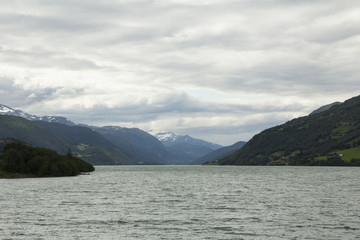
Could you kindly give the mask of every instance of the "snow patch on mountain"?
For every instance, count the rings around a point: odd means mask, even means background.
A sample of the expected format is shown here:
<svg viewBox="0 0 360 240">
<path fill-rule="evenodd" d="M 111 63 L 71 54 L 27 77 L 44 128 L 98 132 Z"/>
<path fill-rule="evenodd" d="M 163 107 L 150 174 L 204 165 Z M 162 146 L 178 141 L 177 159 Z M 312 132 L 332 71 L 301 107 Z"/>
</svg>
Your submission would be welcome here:
<svg viewBox="0 0 360 240">
<path fill-rule="evenodd" d="M 53 122 L 63 124 L 70 126 L 75 126 L 76 124 L 72 122 L 72 121 L 65 117 L 59 116 L 45 116 L 41 117 L 34 115 L 29 114 L 20 110 L 14 109 L 5 105 L 1 104 L 0 105 L 0 115 L 9 115 L 16 116 L 24 118 L 28 120 L 35 121 L 40 121 Z"/>
<path fill-rule="evenodd" d="M 15 112 L 15 110 L 4 105 L 0 105 L 0 113 L 11 113 Z"/>
<path fill-rule="evenodd" d="M 170 145 L 178 143 L 187 143 L 192 145 L 197 146 L 207 147 L 214 150 L 218 149 L 223 146 L 216 144 L 201 139 L 197 139 L 192 137 L 188 135 L 178 135 L 172 132 L 160 132 L 153 135 L 164 144 L 166 145 Z"/>
<path fill-rule="evenodd" d="M 176 141 L 178 136 L 180 136 L 172 132 L 159 132 L 161 133 L 156 133 L 155 136 L 159 141 L 164 142 L 174 142 Z"/>
</svg>

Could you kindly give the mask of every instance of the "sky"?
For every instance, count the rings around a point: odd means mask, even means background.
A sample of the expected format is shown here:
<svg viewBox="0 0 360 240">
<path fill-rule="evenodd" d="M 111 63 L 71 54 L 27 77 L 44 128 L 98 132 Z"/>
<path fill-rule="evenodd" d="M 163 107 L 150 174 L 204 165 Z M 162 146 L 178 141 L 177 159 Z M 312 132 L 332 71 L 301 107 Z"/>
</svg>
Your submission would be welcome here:
<svg viewBox="0 0 360 240">
<path fill-rule="evenodd" d="M 308 114 L 320 106 L 337 101 L 342 101 L 360 94 L 360 1 L 354 0 L 130 0 L 1 0 L 0 17 L 0 103 L 37 115 L 59 115 L 67 117 L 76 122 L 99 126 L 111 125 L 125 127 L 136 127 L 149 132 L 172 131 L 224 145 L 229 145 L 241 140 L 248 141 L 254 135 L 265 129 Z"/>
</svg>

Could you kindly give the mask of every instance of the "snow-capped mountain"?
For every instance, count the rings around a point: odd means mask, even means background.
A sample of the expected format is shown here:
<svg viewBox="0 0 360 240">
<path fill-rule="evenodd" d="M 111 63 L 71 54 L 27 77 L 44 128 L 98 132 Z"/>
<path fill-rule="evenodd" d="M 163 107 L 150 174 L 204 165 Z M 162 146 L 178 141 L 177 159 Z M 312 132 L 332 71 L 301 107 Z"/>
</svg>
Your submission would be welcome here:
<svg viewBox="0 0 360 240">
<path fill-rule="evenodd" d="M 172 132 L 161 132 L 153 135 L 158 138 L 170 151 L 177 155 L 182 156 L 190 162 L 213 151 L 222 147 L 221 145 L 216 144 L 203 140 L 194 138 L 187 135 L 178 135 Z"/>
<path fill-rule="evenodd" d="M 39 120 L 49 122 L 53 122 L 63 124 L 70 126 L 74 126 L 78 124 L 76 124 L 69 119 L 65 117 L 59 116 L 42 116 L 44 117 L 40 117 Z"/>
<path fill-rule="evenodd" d="M 223 146 L 216 144 L 203 140 L 194 138 L 188 135 L 178 135 L 172 132 L 161 132 L 155 134 L 155 137 L 159 139 L 163 144 L 168 146 L 181 143 L 186 143 L 191 145 L 209 148 L 213 150 L 219 149 Z"/>
<path fill-rule="evenodd" d="M 42 121 L 59 123 L 64 124 L 70 126 L 74 126 L 77 125 L 67 118 L 59 116 L 45 116 L 41 117 L 34 115 L 29 114 L 20 110 L 18 110 L 2 104 L 0 104 L 0 115 L 11 115 L 20 117 L 24 118 L 28 120 L 35 121 Z"/>
<path fill-rule="evenodd" d="M 175 142 L 177 138 L 179 135 L 174 134 L 176 133 L 170 132 L 159 132 L 161 133 L 156 133 L 155 136 L 159 141 L 164 142 Z"/>
<path fill-rule="evenodd" d="M 39 120 L 37 116 L 36 115 L 32 115 L 24 112 L 20 110 L 17 110 L 8 106 L 1 104 L 0 105 L 0 114 L 3 115 L 11 115 L 15 116 L 22 117 L 29 120 Z"/>
</svg>

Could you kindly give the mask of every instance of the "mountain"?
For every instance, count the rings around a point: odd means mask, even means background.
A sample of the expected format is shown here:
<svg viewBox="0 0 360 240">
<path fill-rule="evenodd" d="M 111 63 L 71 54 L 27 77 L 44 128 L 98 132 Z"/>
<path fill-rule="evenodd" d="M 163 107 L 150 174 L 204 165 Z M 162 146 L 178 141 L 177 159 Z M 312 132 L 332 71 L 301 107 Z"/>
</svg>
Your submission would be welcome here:
<svg viewBox="0 0 360 240">
<path fill-rule="evenodd" d="M 8 115 L 20 117 L 24 118 L 28 120 L 35 121 L 43 121 L 50 122 L 59 123 L 71 126 L 74 126 L 77 125 L 67 118 L 60 116 L 45 116 L 41 117 L 34 115 L 29 114 L 20 110 L 17 110 L 2 104 L 0 104 L 0 115 Z"/>
<path fill-rule="evenodd" d="M 63 125 L 74 126 L 78 125 L 76 124 L 67 118 L 66 117 L 58 116 L 42 116 L 44 117 L 40 117 L 36 120 L 42 121 L 54 123 L 65 124 Z"/>
<path fill-rule="evenodd" d="M 76 124 L 64 117 L 58 116 L 46 116 L 40 117 L 0 104 L 0 115 L 10 115 L 20 117 L 32 121 L 36 121 L 38 125 L 51 130 L 51 134 L 55 133 L 55 135 L 60 136 L 64 144 L 53 144 L 49 145 L 41 141 L 36 142 L 34 146 L 46 146 L 62 153 L 69 147 L 73 148 L 74 153 L 90 162 L 94 164 L 115 164 L 119 163 L 134 164 L 137 162 L 159 164 L 179 163 L 181 158 L 169 152 L 161 142 L 151 135 L 139 129 L 131 129 L 116 127 L 93 127 L 83 124 Z M 22 134 L 5 134 L 6 137 L 13 137 L 18 139 L 22 139 Z M 27 138 L 23 141 L 34 144 L 32 139 Z M 77 128 L 69 128 L 60 125 L 72 126 Z M 58 123 L 62 125 L 46 124 L 48 123 Z M 31 137 L 34 136 L 32 131 Z M 25 136 L 28 134 L 23 132 Z"/>
<path fill-rule="evenodd" d="M 188 164 L 196 159 L 222 147 L 221 145 L 215 144 L 199 139 L 193 138 L 187 135 L 177 135 L 171 132 L 163 132 L 155 134 L 155 135 L 172 153 L 179 156 L 183 156 L 184 159 L 187 159 Z"/>
<path fill-rule="evenodd" d="M 180 143 L 188 143 L 192 145 L 197 146 L 209 148 L 214 150 L 218 149 L 222 147 L 221 145 L 212 143 L 204 140 L 193 138 L 187 135 L 178 135 L 172 132 L 161 132 L 156 134 L 155 133 L 155 137 L 161 141 L 164 145 L 169 146 Z"/>
<path fill-rule="evenodd" d="M 21 128 L 17 129 L 14 125 L 10 126 L 11 131 L 9 132 L 0 125 L 0 133 L 3 131 L 0 138 L 12 138 L 23 141 L 38 147 L 46 147 L 57 151 L 62 154 L 69 148 L 73 151 L 75 155 L 93 164 L 187 164 L 199 157 L 209 153 L 221 147 L 220 145 L 215 144 L 188 136 L 176 135 L 170 132 L 166 133 L 159 133 L 156 137 L 144 131 L 137 128 L 124 128 L 115 126 L 99 127 L 90 126 L 83 124 L 76 124 L 64 117 L 58 116 L 45 116 L 41 117 L 34 115 L 0 104 L 0 116 L 11 116 L 33 121 L 31 123 L 17 119 L 15 122 L 23 122 L 19 125 L 25 126 L 29 131 Z"/>
<path fill-rule="evenodd" d="M 91 127 L 96 131 L 102 135 L 111 142 L 122 149 L 126 154 L 130 156 L 134 159 L 139 162 L 144 161 L 151 162 L 155 164 L 184 164 L 185 159 L 181 156 L 174 154 L 167 149 L 158 139 L 146 132 L 137 128 L 126 128 L 114 126 L 107 126 L 105 127 Z"/>
<path fill-rule="evenodd" d="M 271 164 L 300 165 L 360 165 L 360 95 L 346 101 L 340 104 L 336 104 L 325 110 L 292 120 L 286 123 L 266 130 L 256 135 L 239 150 L 219 160 L 219 164 L 228 165 L 267 165 Z"/>
<path fill-rule="evenodd" d="M 17 110 L 2 104 L 0 104 L 0 115 L 8 115 L 22 117 L 29 120 L 38 120 L 38 118 L 37 116 L 26 113 L 20 110 Z"/>
<path fill-rule="evenodd" d="M 21 117 L 5 115 L 0 115 L 0 139 L 16 139 L 33 146 L 52 149 L 61 154 L 65 154 L 69 148 L 71 149 L 75 156 L 93 164 L 136 164 L 136 162 L 123 152 L 121 149 L 114 145 L 98 133 L 88 128 L 76 126 L 70 126 L 62 124 L 42 121 L 31 121 Z"/>
<path fill-rule="evenodd" d="M 83 159 L 90 163 L 98 165 L 107 164 L 137 164 L 137 162 L 129 156 L 121 149 L 109 141 L 103 136 L 97 132 L 89 128 L 81 126 L 70 126 L 62 124 L 50 122 L 41 121 L 37 121 L 36 123 L 63 138 L 66 142 L 70 144 L 74 155 Z"/>
<path fill-rule="evenodd" d="M 56 151 L 60 153 L 66 153 L 67 149 L 71 147 L 71 145 L 61 137 L 56 134 L 48 129 L 45 128 L 33 121 L 28 120 L 24 118 L 15 116 L 7 115 L 0 115 L 0 139 L 17 139 L 36 147 L 45 147 Z"/>
<path fill-rule="evenodd" d="M 191 162 L 191 164 L 203 164 L 209 162 L 216 162 L 220 159 L 238 150 L 244 145 L 247 143 L 243 141 L 239 141 L 232 145 L 220 148 L 209 153 Z"/>
<path fill-rule="evenodd" d="M 146 132 L 136 128 L 106 127 L 92 127 L 87 125 L 81 124 L 76 125 L 68 119 L 63 117 L 46 116 L 40 117 L 26 113 L 20 110 L 16 110 L 4 105 L 0 105 L 0 139 L 7 139 L 9 138 L 19 140 L 37 147 L 43 147 L 51 149 L 63 154 L 70 148 L 73 152 L 75 156 L 82 158 L 90 163 L 98 165 L 109 164 L 186 164 L 192 159 L 188 155 L 175 153 L 162 144 L 158 139 Z"/>
</svg>

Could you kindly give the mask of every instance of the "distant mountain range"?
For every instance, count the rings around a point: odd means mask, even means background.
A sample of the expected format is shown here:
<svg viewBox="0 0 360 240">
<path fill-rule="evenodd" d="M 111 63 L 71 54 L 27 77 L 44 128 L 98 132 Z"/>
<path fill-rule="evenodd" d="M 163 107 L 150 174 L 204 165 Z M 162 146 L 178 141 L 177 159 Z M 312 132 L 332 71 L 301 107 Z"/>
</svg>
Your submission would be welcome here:
<svg viewBox="0 0 360 240">
<path fill-rule="evenodd" d="M 98 165 L 103 164 L 192 164 L 194 160 L 221 147 L 220 145 L 215 144 L 188 136 L 183 136 L 168 132 L 168 138 L 161 138 L 165 133 L 154 136 L 142 130 L 135 128 L 126 128 L 114 126 L 98 127 L 81 124 L 76 124 L 67 118 L 60 116 L 47 116 L 41 117 L 34 115 L 0 104 L 0 139 L 17 139 L 37 147 L 43 147 L 52 149 L 63 154 L 70 148 L 75 156 L 82 158 L 90 163 Z"/>
<path fill-rule="evenodd" d="M 221 145 L 212 143 L 204 140 L 198 139 L 191 137 L 188 135 L 178 135 L 172 132 L 159 132 L 161 133 L 156 133 L 154 136 L 160 140 L 163 143 L 168 146 L 181 143 L 188 143 L 192 145 L 205 147 L 214 150 L 218 149 L 222 147 Z"/>
<path fill-rule="evenodd" d="M 142 162 L 145 161 L 150 163 L 171 164 L 188 164 L 191 160 L 185 155 L 178 155 L 174 153 L 164 145 L 154 136 L 140 129 L 136 128 L 127 128 L 111 126 L 104 127 L 91 127 L 93 130 L 98 132 L 114 144 L 123 150 L 128 155 L 134 159 L 138 162 Z"/>
<path fill-rule="evenodd" d="M 221 145 L 215 144 L 204 140 L 193 138 L 187 135 L 178 135 L 172 132 L 162 132 L 154 135 L 171 151 L 171 152 L 179 156 L 186 156 L 187 159 L 189 159 L 189 163 L 193 162 L 196 159 L 222 147 Z"/>
<path fill-rule="evenodd" d="M 286 123 L 266 130 L 256 135 L 239 150 L 219 160 L 218 163 L 224 165 L 332 165 L 360 165 L 360 95 L 348 100 L 343 103 L 334 103 L 320 108 L 308 116 L 297 118 Z"/>
<path fill-rule="evenodd" d="M 40 117 L 23 112 L 4 105 L 0 105 L 0 146 L 4 145 L 10 139 L 16 139 L 35 146 L 49 148 L 63 154 L 70 148 L 74 155 L 94 164 L 200 164 L 206 162 L 214 162 L 221 165 L 343 165 L 360 166 L 360 95 L 342 103 L 338 102 L 321 107 L 307 116 L 294 119 L 283 124 L 267 129 L 256 135 L 247 143 L 239 142 L 231 146 L 225 147 L 185 135 L 177 135 L 171 132 L 159 133 L 153 136 L 146 132 L 136 128 L 125 128 L 113 126 L 97 127 L 74 123 L 65 117 L 57 116 L 48 116 Z"/>
</svg>

